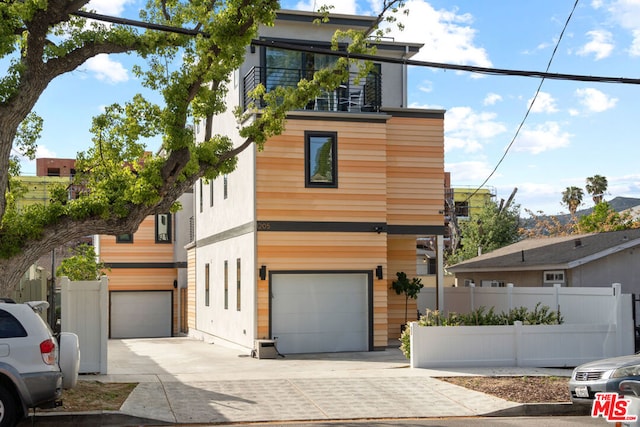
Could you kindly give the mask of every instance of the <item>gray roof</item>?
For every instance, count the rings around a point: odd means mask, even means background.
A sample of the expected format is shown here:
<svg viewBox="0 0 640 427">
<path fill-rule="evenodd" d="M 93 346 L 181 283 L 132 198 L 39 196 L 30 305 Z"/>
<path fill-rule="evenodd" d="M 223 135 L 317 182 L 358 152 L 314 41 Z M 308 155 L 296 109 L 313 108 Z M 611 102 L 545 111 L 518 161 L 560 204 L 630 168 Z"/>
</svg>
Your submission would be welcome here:
<svg viewBox="0 0 640 427">
<path fill-rule="evenodd" d="M 640 245 L 640 228 L 620 231 L 544 238 L 530 238 L 448 267 L 448 271 L 455 273 L 491 271 L 507 271 L 553 269 L 570 269 L 617 252 Z"/>
</svg>

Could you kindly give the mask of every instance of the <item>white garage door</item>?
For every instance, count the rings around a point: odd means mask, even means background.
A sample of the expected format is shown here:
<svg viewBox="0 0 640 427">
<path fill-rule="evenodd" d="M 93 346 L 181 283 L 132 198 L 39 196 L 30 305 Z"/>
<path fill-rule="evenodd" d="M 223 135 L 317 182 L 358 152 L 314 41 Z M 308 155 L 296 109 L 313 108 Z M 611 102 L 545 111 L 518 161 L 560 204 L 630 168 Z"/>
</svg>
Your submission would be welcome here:
<svg viewBox="0 0 640 427">
<path fill-rule="evenodd" d="M 282 354 L 357 351 L 368 351 L 369 334 L 368 327 L 369 322 L 368 297 L 368 276 L 364 274 L 272 274 L 272 304 L 271 308 L 272 336 L 277 338 L 277 348 Z"/>
<path fill-rule="evenodd" d="M 110 338 L 137 338 L 170 337 L 171 333 L 172 305 L 171 301 L 172 293 L 168 291 L 150 291 L 130 292 L 110 292 Z"/>
</svg>

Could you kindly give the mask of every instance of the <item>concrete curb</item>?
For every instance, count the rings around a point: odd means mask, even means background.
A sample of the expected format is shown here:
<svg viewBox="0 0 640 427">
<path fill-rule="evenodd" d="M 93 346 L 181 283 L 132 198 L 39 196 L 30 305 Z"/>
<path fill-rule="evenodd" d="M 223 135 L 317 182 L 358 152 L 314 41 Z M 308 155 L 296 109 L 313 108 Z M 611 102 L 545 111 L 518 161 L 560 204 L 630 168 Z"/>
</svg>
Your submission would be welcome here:
<svg viewBox="0 0 640 427">
<path fill-rule="evenodd" d="M 17 427 L 42 426 L 50 426 L 54 427 L 59 426 L 89 426 L 112 427 L 153 425 L 154 426 L 171 425 L 173 424 L 158 420 L 142 418 L 125 414 L 118 411 L 92 411 L 90 412 L 79 412 L 75 413 L 67 412 L 37 412 L 19 423 Z"/>
<path fill-rule="evenodd" d="M 529 417 L 534 416 L 582 416 L 589 415 L 591 407 L 588 405 L 578 405 L 570 403 L 528 403 L 488 413 L 481 416 L 486 417 L 520 417 L 525 416 Z"/>
<path fill-rule="evenodd" d="M 154 426 L 175 425 L 164 421 L 138 417 L 129 415 L 116 411 L 97 411 L 96 412 L 64 413 L 41 412 L 31 416 L 19 424 L 18 427 L 39 426 L 96 426 L 107 427 L 140 426 L 150 425 Z M 488 418 L 497 417 L 568 416 L 585 416 L 590 414 L 590 407 L 586 405 L 576 405 L 569 403 L 528 403 L 510 408 L 479 415 Z M 269 422 L 278 422 L 276 419 Z M 303 423 L 304 420 L 297 420 Z"/>
</svg>

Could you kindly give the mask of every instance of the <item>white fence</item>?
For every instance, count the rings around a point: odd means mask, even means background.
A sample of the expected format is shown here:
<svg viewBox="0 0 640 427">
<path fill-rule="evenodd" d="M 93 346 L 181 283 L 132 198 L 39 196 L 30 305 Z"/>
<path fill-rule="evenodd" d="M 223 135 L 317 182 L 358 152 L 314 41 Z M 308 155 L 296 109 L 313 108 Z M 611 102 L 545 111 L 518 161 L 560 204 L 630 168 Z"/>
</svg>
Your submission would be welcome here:
<svg viewBox="0 0 640 427">
<path fill-rule="evenodd" d="M 72 282 L 66 277 L 61 278 L 61 330 L 65 332 L 72 332 L 78 335 L 81 356 L 79 373 L 96 373 L 107 374 L 108 315 L 108 278 L 104 275 L 100 281 L 76 281 Z"/>
<path fill-rule="evenodd" d="M 539 302 L 555 309 L 549 301 L 558 301 L 565 323 L 560 325 L 523 325 L 519 322 L 509 326 L 476 326 L 420 327 L 415 321 L 411 325 L 411 366 L 415 368 L 505 366 L 540 367 L 572 367 L 588 361 L 633 353 L 635 334 L 632 315 L 631 295 L 621 295 L 619 283 L 609 288 L 474 288 L 468 295 L 476 306 L 495 307 L 495 312 L 507 311 L 510 303 L 512 308 L 522 306 L 533 308 Z M 486 298 L 493 294 L 495 304 L 488 304 L 489 300 L 477 305 L 478 299 Z M 452 311 L 468 313 L 471 309 L 459 310 Z"/>
<path fill-rule="evenodd" d="M 523 306 L 532 310 L 538 302 L 554 311 L 559 310 L 565 324 L 608 324 L 614 321 L 613 315 L 616 302 L 614 297 L 621 292 L 619 284 L 615 284 L 610 287 L 595 288 L 563 287 L 557 285 L 553 287 L 514 287 L 510 284 L 505 287 L 454 287 L 444 288 L 444 307 L 439 310 L 443 315 L 451 312 L 460 313 L 469 313 L 481 307 L 494 308 L 495 313 L 508 312 L 512 309 Z M 420 292 L 418 303 L 418 309 L 424 313 L 425 308 L 436 310 L 436 290 L 432 288 L 423 288 Z"/>
</svg>

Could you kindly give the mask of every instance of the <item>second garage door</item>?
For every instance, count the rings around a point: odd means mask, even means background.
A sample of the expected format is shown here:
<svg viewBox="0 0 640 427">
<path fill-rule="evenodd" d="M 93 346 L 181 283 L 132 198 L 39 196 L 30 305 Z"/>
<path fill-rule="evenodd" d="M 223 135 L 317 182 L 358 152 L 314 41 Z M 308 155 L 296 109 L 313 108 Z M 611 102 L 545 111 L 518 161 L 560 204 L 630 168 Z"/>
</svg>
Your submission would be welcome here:
<svg viewBox="0 0 640 427">
<path fill-rule="evenodd" d="M 172 333 L 172 291 L 111 291 L 110 296 L 110 338 L 143 338 L 170 337 Z"/>
<path fill-rule="evenodd" d="M 301 353 L 369 351 L 369 279 L 367 274 L 360 273 L 348 274 L 281 274 L 273 273 L 271 293 L 272 299 L 271 312 L 272 336 L 277 338 L 278 349 L 282 354 Z"/>
</svg>

